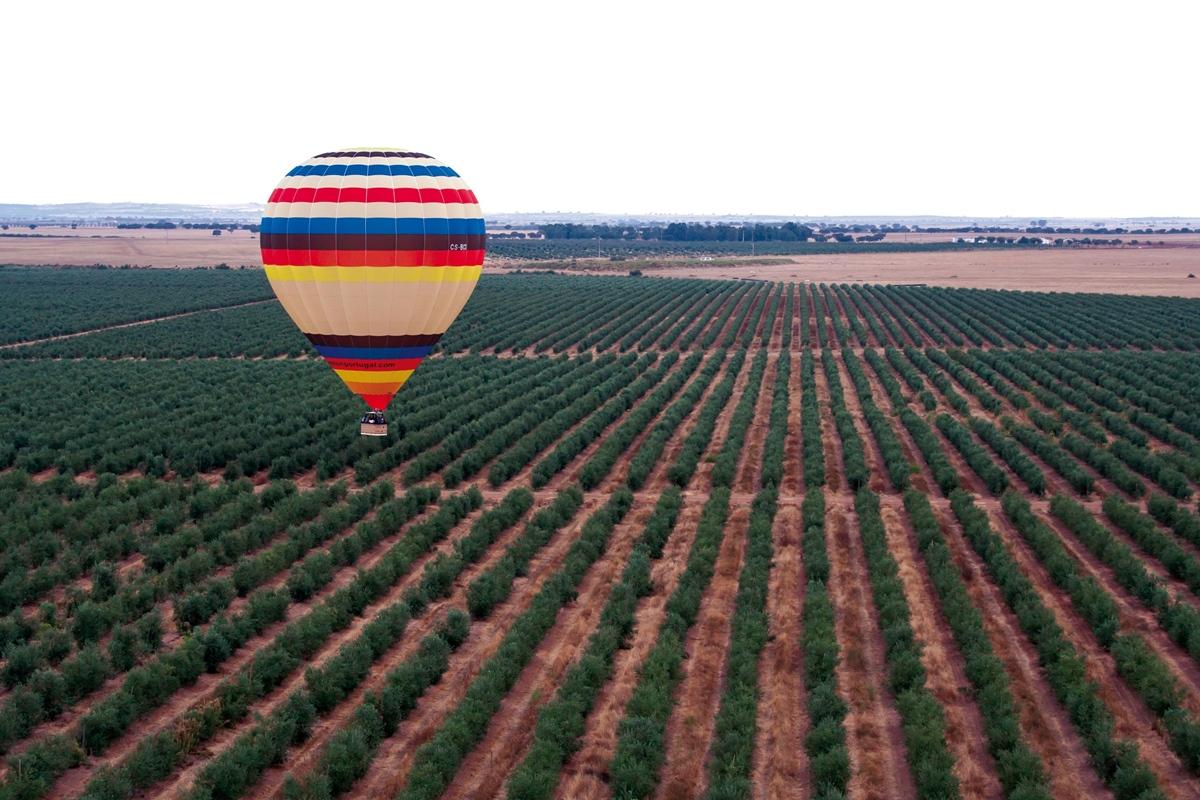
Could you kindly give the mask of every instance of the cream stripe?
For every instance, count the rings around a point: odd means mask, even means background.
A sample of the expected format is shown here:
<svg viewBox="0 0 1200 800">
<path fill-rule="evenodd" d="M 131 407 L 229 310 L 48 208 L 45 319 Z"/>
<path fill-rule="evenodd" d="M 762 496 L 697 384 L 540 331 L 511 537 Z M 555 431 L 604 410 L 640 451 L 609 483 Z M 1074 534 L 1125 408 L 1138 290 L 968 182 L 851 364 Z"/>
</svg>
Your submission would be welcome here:
<svg viewBox="0 0 1200 800">
<path fill-rule="evenodd" d="M 264 271 L 271 282 L 306 282 L 427 283 L 433 285 L 445 282 L 473 282 L 479 279 L 483 265 L 463 266 L 373 267 L 363 267 L 272 265 L 264 265 Z"/>
<path fill-rule="evenodd" d="M 417 158 L 387 157 L 373 157 L 371 163 L 393 165 L 417 165 L 445 167 L 445 164 L 435 159 L 429 158 L 425 159 Z M 358 157 L 328 157 L 324 158 L 316 157 L 303 162 L 307 165 L 350 164 L 365 164 L 368 156 Z M 371 152 L 364 150 L 360 150 L 357 152 Z M 339 152 L 353 152 L 348 150 Z"/>
<path fill-rule="evenodd" d="M 368 178 L 379 177 L 390 179 L 393 188 L 440 188 L 438 183 L 439 176 L 414 175 L 405 175 L 401 174 L 389 176 L 345 175 L 345 181 L 341 185 L 347 188 L 365 188 L 368 184 Z M 329 176 L 312 174 L 303 176 L 291 176 L 287 186 L 295 188 L 309 188 L 321 185 L 321 179 Z M 458 189 L 470 189 L 462 177 L 443 177 L 440 186 Z"/>
</svg>

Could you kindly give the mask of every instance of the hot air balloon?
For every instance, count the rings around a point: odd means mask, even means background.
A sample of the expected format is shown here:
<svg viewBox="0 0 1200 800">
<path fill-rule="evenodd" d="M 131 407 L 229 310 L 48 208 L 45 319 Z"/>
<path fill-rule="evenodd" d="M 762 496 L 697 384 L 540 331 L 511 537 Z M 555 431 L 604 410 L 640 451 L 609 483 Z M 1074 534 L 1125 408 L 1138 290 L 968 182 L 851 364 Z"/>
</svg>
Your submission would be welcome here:
<svg viewBox="0 0 1200 800">
<path fill-rule="evenodd" d="M 260 231 L 262 261 L 268 280 L 286 312 L 351 391 L 363 398 L 370 410 L 359 421 L 363 435 L 387 435 L 384 409 L 457 316 L 477 284 L 484 256 L 485 225 L 475 196 L 455 171 L 426 154 L 393 148 L 353 148 L 319 154 L 290 170 L 269 198 Z"/>
</svg>

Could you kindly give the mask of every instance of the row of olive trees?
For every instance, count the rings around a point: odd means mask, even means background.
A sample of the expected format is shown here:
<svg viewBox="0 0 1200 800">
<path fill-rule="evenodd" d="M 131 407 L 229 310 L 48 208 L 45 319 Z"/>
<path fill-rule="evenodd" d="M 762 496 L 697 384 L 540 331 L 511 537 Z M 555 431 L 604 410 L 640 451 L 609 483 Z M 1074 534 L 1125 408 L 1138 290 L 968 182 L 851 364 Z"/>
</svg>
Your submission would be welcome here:
<svg viewBox="0 0 1200 800">
<path fill-rule="evenodd" d="M 1036 590 L 1001 539 L 993 530 L 986 514 L 976 504 L 971 495 L 959 490 L 951 495 L 951 507 L 962 526 L 965 537 L 982 560 L 987 571 L 1033 645 L 1053 691 L 1063 705 L 1080 736 L 1099 775 L 1119 800 L 1133 800 L 1137 798 L 1162 797 L 1154 775 L 1140 757 L 1135 743 L 1114 738 L 1115 722 L 1100 696 L 1098 685 L 1086 677 L 1083 658 L 1066 637 L 1051 611 L 1043 604 Z"/>
</svg>

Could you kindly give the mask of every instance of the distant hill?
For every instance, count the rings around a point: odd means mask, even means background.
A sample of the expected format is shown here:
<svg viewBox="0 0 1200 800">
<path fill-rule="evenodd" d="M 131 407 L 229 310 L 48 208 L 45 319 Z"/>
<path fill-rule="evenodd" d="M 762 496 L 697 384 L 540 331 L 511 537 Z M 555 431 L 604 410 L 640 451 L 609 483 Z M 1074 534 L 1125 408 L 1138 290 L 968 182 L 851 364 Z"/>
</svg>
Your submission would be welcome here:
<svg viewBox="0 0 1200 800">
<path fill-rule="evenodd" d="M 209 205 L 138 203 L 134 202 L 114 203 L 84 203 L 57 204 L 0 204 L 0 222 L 44 222 L 68 221 L 79 222 L 141 221 L 169 220 L 179 222 L 209 221 L 226 222 L 259 222 L 264 206 L 258 203 Z"/>
<path fill-rule="evenodd" d="M 738 224 L 750 222 L 766 224 L 793 222 L 834 225 L 918 226 L 924 228 L 953 228 L 967 226 L 1024 228 L 1035 222 L 1053 227 L 1200 228 L 1200 218 L 1167 217 L 1083 218 L 994 217 L 903 215 L 812 216 L 747 214 L 696 215 L 542 211 L 530 213 L 492 212 L 485 214 L 490 228 L 531 228 L 541 224 L 560 223 L 627 225 L 643 225 L 677 221 L 681 222 Z M 0 222 L 21 224 L 70 222 L 100 224 L 133 221 L 215 222 L 238 223 L 258 222 L 265 207 L 259 203 L 205 205 L 140 203 L 82 203 L 56 204 L 0 204 Z"/>
</svg>

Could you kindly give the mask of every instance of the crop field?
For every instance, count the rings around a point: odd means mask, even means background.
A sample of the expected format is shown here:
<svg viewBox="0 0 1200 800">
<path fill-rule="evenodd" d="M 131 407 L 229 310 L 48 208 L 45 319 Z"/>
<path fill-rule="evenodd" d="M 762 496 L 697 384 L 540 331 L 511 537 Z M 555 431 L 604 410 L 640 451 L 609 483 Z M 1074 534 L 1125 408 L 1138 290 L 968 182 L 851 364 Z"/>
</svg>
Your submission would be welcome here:
<svg viewBox="0 0 1200 800">
<path fill-rule="evenodd" d="M 901 798 L 1197 798 L 1200 787 L 1200 300 L 879 285 L 523 274 L 484 277 L 462 315 L 393 402 L 387 439 L 358 436 L 359 404 L 293 328 L 257 271 L 47 270 L 4 267 L 0 283 L 0 798 L 320 799 L 325 798 Z"/>
</svg>

